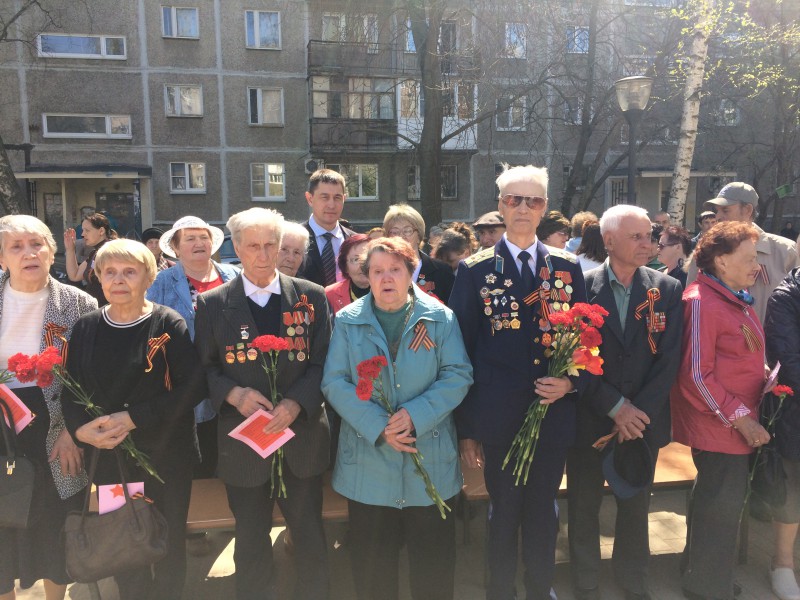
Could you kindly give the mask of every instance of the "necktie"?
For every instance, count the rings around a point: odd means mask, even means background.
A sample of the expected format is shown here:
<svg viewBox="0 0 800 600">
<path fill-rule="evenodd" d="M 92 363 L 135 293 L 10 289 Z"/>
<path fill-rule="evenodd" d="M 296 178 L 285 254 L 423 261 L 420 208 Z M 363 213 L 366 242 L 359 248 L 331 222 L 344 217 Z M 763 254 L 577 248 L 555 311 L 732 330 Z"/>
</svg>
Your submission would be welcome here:
<svg viewBox="0 0 800 600">
<path fill-rule="evenodd" d="M 323 236 L 326 240 L 326 244 L 323 249 L 321 255 L 323 267 L 325 286 L 329 285 L 336 282 L 336 266 L 332 238 L 334 237 L 332 233 L 326 232 Z"/>
<path fill-rule="evenodd" d="M 533 291 L 534 283 L 534 275 L 529 263 L 529 260 L 531 256 L 527 251 L 521 251 L 518 256 L 519 260 L 522 262 L 521 271 L 521 277 L 524 293 L 526 294 Z"/>
</svg>

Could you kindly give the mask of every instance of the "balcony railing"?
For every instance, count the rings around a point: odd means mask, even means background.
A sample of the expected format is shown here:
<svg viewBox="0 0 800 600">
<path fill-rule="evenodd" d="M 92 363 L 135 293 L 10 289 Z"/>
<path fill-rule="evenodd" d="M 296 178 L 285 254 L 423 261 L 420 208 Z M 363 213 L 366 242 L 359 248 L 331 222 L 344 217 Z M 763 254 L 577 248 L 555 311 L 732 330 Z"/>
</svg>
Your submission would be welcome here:
<svg viewBox="0 0 800 600">
<path fill-rule="evenodd" d="M 349 119 L 313 118 L 311 125 L 311 151 L 351 150 L 366 151 L 388 151 L 397 149 L 397 123 L 393 121 L 362 119 Z"/>
</svg>

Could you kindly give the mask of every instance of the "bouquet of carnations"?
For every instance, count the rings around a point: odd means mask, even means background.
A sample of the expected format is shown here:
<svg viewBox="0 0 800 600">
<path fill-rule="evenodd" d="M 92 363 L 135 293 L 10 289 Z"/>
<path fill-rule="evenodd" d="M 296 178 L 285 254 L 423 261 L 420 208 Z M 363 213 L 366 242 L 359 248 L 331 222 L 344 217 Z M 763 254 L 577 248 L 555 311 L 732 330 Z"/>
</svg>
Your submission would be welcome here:
<svg viewBox="0 0 800 600">
<path fill-rule="evenodd" d="M 548 359 L 548 377 L 561 377 L 565 375 L 577 376 L 580 370 L 585 370 L 595 375 L 601 375 L 603 360 L 599 355 L 599 346 L 602 341 L 599 329 L 608 313 L 602 306 L 576 302 L 569 310 L 562 312 L 553 312 L 548 318 L 550 324 L 554 329 L 554 333 L 545 333 L 542 339 L 551 341 L 545 355 Z M 542 423 L 550 405 L 540 403 L 541 398 L 537 397 L 528 409 L 522 426 L 516 435 L 502 465 L 504 469 L 513 457 L 515 464 L 513 473 L 516 477 L 515 484 L 526 483 L 540 435 Z"/>
</svg>

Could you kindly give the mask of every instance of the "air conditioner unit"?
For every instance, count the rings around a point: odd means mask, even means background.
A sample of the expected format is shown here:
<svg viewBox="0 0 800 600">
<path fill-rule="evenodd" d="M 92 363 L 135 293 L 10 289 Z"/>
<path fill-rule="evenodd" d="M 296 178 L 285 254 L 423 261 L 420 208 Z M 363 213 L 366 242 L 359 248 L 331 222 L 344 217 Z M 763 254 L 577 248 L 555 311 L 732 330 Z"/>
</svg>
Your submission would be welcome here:
<svg viewBox="0 0 800 600">
<path fill-rule="evenodd" d="M 320 169 L 324 168 L 324 162 L 322 159 L 312 158 L 307 160 L 306 158 L 304 167 L 305 169 L 305 173 L 309 175 Z"/>
</svg>

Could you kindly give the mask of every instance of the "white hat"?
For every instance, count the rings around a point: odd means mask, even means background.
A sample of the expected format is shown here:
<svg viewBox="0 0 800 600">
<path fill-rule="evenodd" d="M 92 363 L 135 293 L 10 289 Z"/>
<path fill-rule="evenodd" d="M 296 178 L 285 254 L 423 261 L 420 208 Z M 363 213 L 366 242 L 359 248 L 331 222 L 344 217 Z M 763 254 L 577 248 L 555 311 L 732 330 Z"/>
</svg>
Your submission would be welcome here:
<svg viewBox="0 0 800 600">
<path fill-rule="evenodd" d="M 163 253 L 171 257 L 177 258 L 174 248 L 170 244 L 175 233 L 180 230 L 187 229 L 205 229 L 209 231 L 212 239 L 212 245 L 211 254 L 216 253 L 222 245 L 224 238 L 224 234 L 221 229 L 207 223 L 198 217 L 190 216 L 185 216 L 176 221 L 171 229 L 161 236 L 159 242 L 159 246 Z"/>
</svg>

